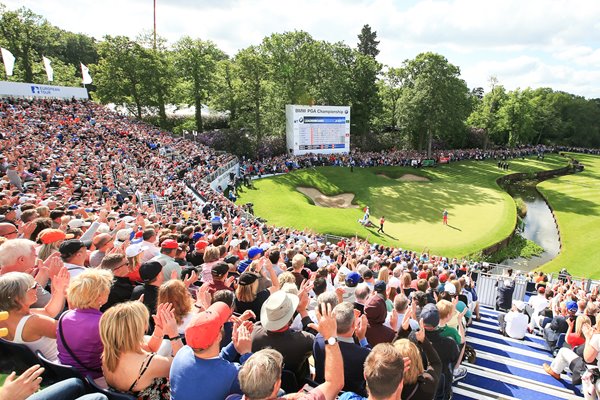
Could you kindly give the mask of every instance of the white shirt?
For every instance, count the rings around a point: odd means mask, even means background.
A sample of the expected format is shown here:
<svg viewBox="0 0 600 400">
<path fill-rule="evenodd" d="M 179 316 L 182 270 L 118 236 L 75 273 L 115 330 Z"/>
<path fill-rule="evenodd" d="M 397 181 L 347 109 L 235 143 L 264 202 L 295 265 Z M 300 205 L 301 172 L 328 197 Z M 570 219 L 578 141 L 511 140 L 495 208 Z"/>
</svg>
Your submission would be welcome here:
<svg viewBox="0 0 600 400">
<path fill-rule="evenodd" d="M 143 246 L 148 248 L 142 252 L 141 260 L 141 264 L 149 261 L 160 254 L 160 248 L 159 248 L 152 243 L 144 241 L 143 240 L 142 245 Z"/>
<path fill-rule="evenodd" d="M 590 344 L 597 352 L 596 361 L 597 359 L 597 364 L 600 368 L 600 334 L 594 334 L 590 340 Z"/>
<path fill-rule="evenodd" d="M 534 315 L 538 314 L 546 308 L 548 307 L 549 303 L 545 296 L 543 295 L 538 295 L 540 294 L 533 296 L 529 298 L 528 304 L 531 305 L 534 311 Z"/>
<path fill-rule="evenodd" d="M 388 312 L 385 320 L 384 325 L 385 326 L 392 328 L 393 330 L 397 332 L 400 328 L 402 325 L 404 317 L 404 314 L 398 314 L 397 323 L 395 327 L 392 327 L 390 322 L 391 318 L 393 312 Z M 413 331 L 415 331 L 420 328 L 419 327 L 419 323 L 412 319 L 409 321 L 409 325 Z"/>
<path fill-rule="evenodd" d="M 64 267 L 68 270 L 71 279 L 74 278 L 86 270 L 85 266 L 81 266 L 69 263 L 64 263 Z"/>
<path fill-rule="evenodd" d="M 528 316 L 525 314 L 520 312 L 510 311 L 505 316 L 506 327 L 505 330 L 507 335 L 512 338 L 517 339 L 523 339 L 527 333 L 528 321 Z"/>
</svg>

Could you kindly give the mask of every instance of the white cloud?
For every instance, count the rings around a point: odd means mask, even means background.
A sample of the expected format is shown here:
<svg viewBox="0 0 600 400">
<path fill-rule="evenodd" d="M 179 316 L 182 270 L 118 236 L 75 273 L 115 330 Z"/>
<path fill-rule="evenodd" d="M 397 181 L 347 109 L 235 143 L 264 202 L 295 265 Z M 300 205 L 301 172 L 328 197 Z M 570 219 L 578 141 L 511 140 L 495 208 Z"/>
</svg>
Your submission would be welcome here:
<svg viewBox="0 0 600 400">
<path fill-rule="evenodd" d="M 268 0 L 157 0 L 158 13 L 157 32 L 172 42 L 184 35 L 212 40 L 230 55 L 251 44 L 259 44 L 264 37 L 275 32 L 305 30 L 318 39 L 334 42 L 341 40 L 354 47 L 361 27 L 367 22 L 376 31 L 381 42 L 379 61 L 398 67 L 404 60 L 424 51 L 434 51 L 442 54 L 461 68 L 465 80 L 472 86 L 485 86 L 489 75 L 497 75 L 507 88 L 543 84 L 554 88 L 592 97 L 600 97 L 596 69 L 600 63 L 600 0 L 508 0 L 492 1 L 470 0 L 306 0 L 299 2 Z M 68 30 L 87 33 L 99 38 L 106 34 L 136 36 L 142 31 L 152 29 L 153 19 L 152 0 L 84 0 L 74 1 L 4 0 L 9 9 L 25 6 L 44 16 L 52 23 Z"/>
</svg>

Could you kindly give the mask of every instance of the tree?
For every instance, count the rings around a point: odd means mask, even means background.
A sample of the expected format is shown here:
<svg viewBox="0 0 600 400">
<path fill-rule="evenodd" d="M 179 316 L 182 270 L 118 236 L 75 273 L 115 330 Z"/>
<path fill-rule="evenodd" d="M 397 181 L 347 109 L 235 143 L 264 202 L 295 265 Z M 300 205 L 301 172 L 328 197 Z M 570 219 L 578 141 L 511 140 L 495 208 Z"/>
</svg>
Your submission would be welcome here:
<svg viewBox="0 0 600 400">
<path fill-rule="evenodd" d="M 174 58 L 176 69 L 183 82 L 181 96 L 185 103 L 195 106 L 195 113 L 196 127 L 199 131 L 203 131 L 202 109 L 202 105 L 207 103 L 210 97 L 215 91 L 217 85 L 216 78 L 218 63 L 227 58 L 226 54 L 217 47 L 213 42 L 194 39 L 187 36 L 179 40 L 174 46 Z"/>
<path fill-rule="evenodd" d="M 383 75 L 382 79 L 379 82 L 379 89 L 383 105 L 383 110 L 387 124 L 392 131 L 398 130 L 398 114 L 399 102 L 402 92 L 402 88 L 405 77 L 405 71 L 401 68 L 396 68 L 390 67 Z"/>
<path fill-rule="evenodd" d="M 363 149 L 367 144 L 367 140 L 368 136 L 371 132 L 371 125 L 375 116 L 381 109 L 381 101 L 379 94 L 377 83 L 378 76 L 382 66 L 373 58 L 357 52 L 352 72 L 351 122 L 351 134 L 358 139 Z"/>
<path fill-rule="evenodd" d="M 481 101 L 477 102 L 472 112 L 467 120 L 467 124 L 472 127 L 482 129 L 483 139 L 483 148 L 487 149 L 491 137 L 494 138 L 497 144 L 507 144 L 499 137 L 498 120 L 498 111 L 502 103 L 506 97 L 506 93 L 504 87 L 498 84 L 498 80 L 493 76 L 489 78 L 490 86 L 490 91 L 484 95 Z"/>
<path fill-rule="evenodd" d="M 149 77 L 147 68 L 148 54 L 141 45 L 125 36 L 105 36 L 103 41 L 98 44 L 99 61 L 97 65 L 90 66 L 97 87 L 96 94 L 101 102 L 106 103 L 112 102 L 125 105 L 137 118 L 142 118 L 143 112 L 143 107 L 150 103 L 148 97 L 149 93 L 145 91 L 148 79 L 154 79 Z"/>
<path fill-rule="evenodd" d="M 404 65 L 406 72 L 406 81 L 401 98 L 403 118 L 406 127 L 408 125 L 415 137 L 419 150 L 423 148 L 425 137 L 427 141 L 427 153 L 430 158 L 434 138 L 447 140 L 455 145 L 461 145 L 466 136 L 465 120 L 470 111 L 469 92 L 465 82 L 460 77 L 460 69 L 448 62 L 446 58 L 438 54 L 429 52 L 419 54 L 415 59 L 406 61 Z"/>
<path fill-rule="evenodd" d="M 377 40 L 377 32 L 372 30 L 370 26 L 366 23 L 361 30 L 361 32 L 358 36 L 359 41 L 357 47 L 359 52 L 364 55 L 376 58 L 379 53 L 377 46 L 381 43 Z"/>
<path fill-rule="evenodd" d="M 508 145 L 511 147 L 524 143 L 530 143 L 533 135 L 532 125 L 531 106 L 529 102 L 529 92 L 518 89 L 508 93 L 507 98 L 498 111 L 498 126 L 508 135 Z"/>
</svg>

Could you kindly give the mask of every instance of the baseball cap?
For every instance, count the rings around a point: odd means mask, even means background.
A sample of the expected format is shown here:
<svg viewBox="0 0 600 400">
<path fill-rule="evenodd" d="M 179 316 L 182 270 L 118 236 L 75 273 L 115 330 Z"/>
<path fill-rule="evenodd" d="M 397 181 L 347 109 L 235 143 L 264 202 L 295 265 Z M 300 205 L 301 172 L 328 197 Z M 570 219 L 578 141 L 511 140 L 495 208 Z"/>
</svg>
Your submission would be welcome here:
<svg viewBox="0 0 600 400">
<path fill-rule="evenodd" d="M 519 300 L 514 300 L 513 303 L 519 311 L 523 311 L 525 307 L 525 303 L 524 302 Z"/>
<path fill-rule="evenodd" d="M 231 315 L 231 310 L 224 302 L 216 302 L 209 307 L 206 311 L 198 313 L 191 321 L 185 331 L 186 344 L 193 349 L 208 349 L 217 339 L 225 322 L 227 322 Z"/>
<path fill-rule="evenodd" d="M 361 277 L 359 273 L 352 271 L 347 275 L 345 280 L 346 286 L 351 287 L 353 287 L 357 286 L 360 281 Z"/>
<path fill-rule="evenodd" d="M 418 279 L 428 279 L 428 272 L 426 271 L 420 271 L 418 275 Z"/>
<path fill-rule="evenodd" d="M 566 307 L 569 312 L 575 312 L 578 310 L 578 306 L 576 301 L 571 300 L 566 302 Z"/>
<path fill-rule="evenodd" d="M 318 255 L 316 252 L 311 252 L 308 257 L 309 259 L 309 260 L 313 261 L 317 259 Z"/>
<path fill-rule="evenodd" d="M 455 285 L 450 282 L 446 282 L 444 286 L 444 291 L 450 294 L 451 295 L 455 295 L 456 293 L 456 289 Z"/>
<path fill-rule="evenodd" d="M 86 244 L 80 240 L 76 239 L 71 239 L 63 242 L 59 247 L 59 251 L 62 256 L 67 258 L 73 255 L 82 248 L 87 246 Z"/>
<path fill-rule="evenodd" d="M 134 257 L 140 254 L 147 249 L 147 246 L 142 246 L 138 243 L 139 244 L 133 244 L 127 247 L 125 251 L 127 257 L 129 258 Z"/>
<path fill-rule="evenodd" d="M 239 257 L 235 255 L 230 255 L 226 257 L 225 257 L 223 261 L 228 264 L 234 264 L 238 262 L 239 261 Z"/>
<path fill-rule="evenodd" d="M 212 266 L 211 270 L 211 274 L 215 276 L 221 276 L 225 274 L 229 271 L 229 265 L 225 262 L 217 262 L 216 264 Z"/>
<path fill-rule="evenodd" d="M 240 276 L 238 280 L 238 284 L 242 286 L 246 286 L 251 284 L 255 282 L 258 278 L 258 277 L 259 276 L 254 273 L 249 272 L 245 272 L 240 275 Z"/>
<path fill-rule="evenodd" d="M 158 274 L 162 272 L 162 264 L 157 261 L 150 261 L 141 264 L 139 269 L 139 273 L 141 278 L 144 282 L 149 282 L 158 276 Z"/>
<path fill-rule="evenodd" d="M 445 283 L 448 279 L 448 275 L 444 273 L 443 273 L 439 275 L 439 280 L 441 283 Z"/>
<path fill-rule="evenodd" d="M 436 305 L 429 303 L 424 306 L 421 312 L 420 316 L 423 321 L 424 325 L 429 327 L 436 328 L 439 324 L 440 319 L 439 315 L 439 311 Z"/>
<path fill-rule="evenodd" d="M 63 240 L 66 238 L 66 234 L 62 231 L 58 229 L 45 229 L 39 234 L 38 239 L 44 244 L 48 244 Z"/>
<path fill-rule="evenodd" d="M 321 260 L 317 261 L 317 267 L 319 268 L 323 268 L 327 266 L 328 264 L 327 260 L 323 259 L 319 259 Z"/>
<path fill-rule="evenodd" d="M 251 259 L 252 259 L 258 255 L 262 255 L 263 254 L 263 250 L 260 247 L 256 246 L 252 246 L 248 251 L 248 258 Z"/>
<path fill-rule="evenodd" d="M 176 249 L 180 246 L 179 245 L 176 240 L 171 239 L 167 239 L 161 243 L 161 248 L 168 249 Z"/>
<path fill-rule="evenodd" d="M 83 227 L 87 227 L 91 225 L 91 223 L 87 221 L 85 221 L 81 219 L 74 219 L 68 222 L 68 227 L 72 229 L 80 228 Z"/>
<path fill-rule="evenodd" d="M 384 281 L 380 280 L 378 280 L 374 285 L 374 291 L 378 293 L 385 293 L 386 289 L 386 284 Z"/>
<path fill-rule="evenodd" d="M 230 243 L 230 247 L 236 247 L 240 245 L 241 241 L 238 239 L 232 239 Z"/>
<path fill-rule="evenodd" d="M 205 249 L 209 244 L 209 242 L 205 240 L 198 240 L 195 244 L 195 249 L 198 251 Z"/>
</svg>

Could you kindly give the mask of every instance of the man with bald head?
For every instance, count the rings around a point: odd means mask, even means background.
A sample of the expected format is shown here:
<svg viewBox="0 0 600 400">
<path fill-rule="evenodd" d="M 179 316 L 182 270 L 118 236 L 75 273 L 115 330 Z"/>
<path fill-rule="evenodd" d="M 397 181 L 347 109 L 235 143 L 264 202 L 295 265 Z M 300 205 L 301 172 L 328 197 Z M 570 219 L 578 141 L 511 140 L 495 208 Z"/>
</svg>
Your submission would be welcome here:
<svg viewBox="0 0 600 400">
<path fill-rule="evenodd" d="M 14 239 L 18 238 L 19 234 L 18 230 L 15 225 L 12 224 L 7 222 L 1 222 L 0 225 L 0 237 L 3 237 L 7 239 Z"/>
</svg>

